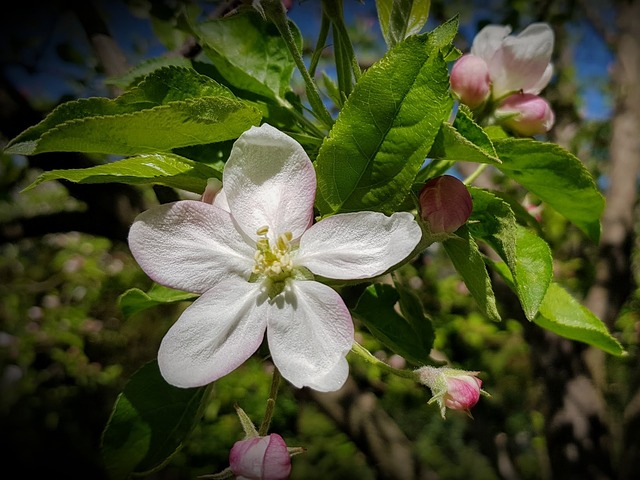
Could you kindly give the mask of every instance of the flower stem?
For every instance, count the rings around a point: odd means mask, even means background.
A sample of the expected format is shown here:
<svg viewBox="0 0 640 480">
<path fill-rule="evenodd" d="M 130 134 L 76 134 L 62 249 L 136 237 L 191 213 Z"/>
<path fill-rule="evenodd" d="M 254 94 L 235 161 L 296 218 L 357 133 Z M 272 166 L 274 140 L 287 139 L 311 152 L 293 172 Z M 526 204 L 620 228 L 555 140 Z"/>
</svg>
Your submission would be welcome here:
<svg viewBox="0 0 640 480">
<path fill-rule="evenodd" d="M 394 368 L 377 358 L 367 349 L 358 343 L 354 341 L 351 351 L 367 362 L 378 367 L 387 372 L 395 375 L 399 377 L 410 379 L 414 381 L 418 381 L 418 378 L 414 371 Z"/>
<path fill-rule="evenodd" d="M 276 400 L 281 378 L 281 376 L 278 369 L 274 366 L 274 369 L 269 397 L 267 400 L 267 404 L 264 417 L 258 431 L 259 436 L 265 436 L 268 432 L 271 420 L 274 412 Z"/>
<path fill-rule="evenodd" d="M 480 164 L 477 169 L 468 176 L 463 182 L 465 185 L 469 185 L 478 178 L 481 173 L 487 168 L 488 164 Z"/>
</svg>

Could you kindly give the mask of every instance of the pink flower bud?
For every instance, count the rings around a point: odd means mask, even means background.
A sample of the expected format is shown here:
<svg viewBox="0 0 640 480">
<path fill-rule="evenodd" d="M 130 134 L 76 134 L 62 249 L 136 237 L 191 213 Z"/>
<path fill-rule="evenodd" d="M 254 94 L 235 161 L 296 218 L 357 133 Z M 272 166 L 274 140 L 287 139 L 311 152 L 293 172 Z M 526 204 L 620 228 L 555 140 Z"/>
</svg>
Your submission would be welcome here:
<svg viewBox="0 0 640 480">
<path fill-rule="evenodd" d="M 468 410 L 478 402 L 480 395 L 480 389 L 482 385 L 482 381 L 475 376 L 467 375 L 462 375 L 458 376 L 451 376 L 447 378 L 448 388 L 444 398 L 444 402 L 446 407 L 453 410 Z"/>
<path fill-rule="evenodd" d="M 508 128 L 521 135 L 526 136 L 532 136 L 548 132 L 552 127 L 555 121 L 555 116 L 550 106 L 546 100 L 536 95 L 527 93 L 519 93 L 510 96 L 505 99 L 496 110 L 495 114 L 498 121 Z"/>
<path fill-rule="evenodd" d="M 427 386 L 431 389 L 433 396 L 429 403 L 436 402 L 440 405 L 442 418 L 446 417 L 445 416 L 446 407 L 453 410 L 461 410 L 467 412 L 478 402 L 481 393 L 486 394 L 481 388 L 482 382 L 477 376 L 479 372 L 468 371 L 453 369 L 446 367 L 437 367 L 426 366 L 416 370 L 421 383 Z"/>
<path fill-rule="evenodd" d="M 288 480 L 291 470 L 291 460 L 286 444 L 281 436 L 275 433 L 267 436 L 250 438 L 236 442 L 231 449 L 229 457 L 230 468 L 237 479 L 256 480 Z"/>
<path fill-rule="evenodd" d="M 460 100 L 460 102 L 473 109 L 482 105 L 489 97 L 491 90 L 491 84 L 488 64 L 483 59 L 478 56 L 470 54 L 465 54 L 457 60 L 452 69 L 450 77 L 451 88 Z"/>
<path fill-rule="evenodd" d="M 452 233 L 466 222 L 471 214 L 473 206 L 471 196 L 466 186 L 458 179 L 449 175 L 435 177 L 426 182 L 419 195 L 420 213 L 422 220 L 426 222 L 431 234 L 444 233 Z"/>
</svg>

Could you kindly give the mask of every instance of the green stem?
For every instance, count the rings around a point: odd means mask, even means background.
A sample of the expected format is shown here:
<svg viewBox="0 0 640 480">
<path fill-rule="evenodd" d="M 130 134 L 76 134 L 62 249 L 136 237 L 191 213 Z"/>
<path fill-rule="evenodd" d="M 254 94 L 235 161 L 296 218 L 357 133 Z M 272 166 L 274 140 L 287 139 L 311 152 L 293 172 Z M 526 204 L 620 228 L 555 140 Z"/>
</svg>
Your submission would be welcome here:
<svg viewBox="0 0 640 480">
<path fill-rule="evenodd" d="M 478 178 L 479 175 L 487 168 L 488 164 L 480 164 L 477 169 L 468 176 L 463 182 L 465 185 L 469 185 Z"/>
<path fill-rule="evenodd" d="M 319 91 L 315 83 L 311 77 L 305 65 L 300 51 L 297 46 L 286 15 L 286 12 L 280 0 L 263 1 L 263 5 L 265 13 L 275 25 L 285 42 L 305 82 L 307 96 L 314 113 L 321 122 L 329 129 L 333 126 L 334 121 L 326 107 L 322 101 Z"/>
<path fill-rule="evenodd" d="M 415 372 L 411 370 L 397 369 L 383 362 L 377 358 L 367 349 L 358 343 L 354 341 L 351 351 L 367 362 L 378 367 L 387 372 L 395 375 L 399 377 L 410 379 L 414 381 L 418 381 L 418 378 Z"/>
<path fill-rule="evenodd" d="M 258 431 L 259 436 L 265 436 L 268 432 L 272 417 L 274 412 L 276 400 L 281 378 L 281 376 L 278 369 L 274 366 L 274 369 L 269 397 L 267 401 L 267 405 L 263 419 Z"/>
</svg>

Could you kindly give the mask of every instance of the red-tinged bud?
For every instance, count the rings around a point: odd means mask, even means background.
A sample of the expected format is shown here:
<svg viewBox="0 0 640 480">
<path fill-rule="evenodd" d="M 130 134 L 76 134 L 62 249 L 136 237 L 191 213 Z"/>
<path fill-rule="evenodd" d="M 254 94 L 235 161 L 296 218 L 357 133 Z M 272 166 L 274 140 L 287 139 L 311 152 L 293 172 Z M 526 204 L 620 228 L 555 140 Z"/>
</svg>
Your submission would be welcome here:
<svg viewBox="0 0 640 480">
<path fill-rule="evenodd" d="M 498 121 L 508 128 L 521 135 L 526 136 L 532 136 L 548 132 L 552 127 L 555 121 L 555 115 L 547 101 L 541 97 L 533 94 L 523 93 L 519 93 L 510 96 L 496 109 L 495 114 Z"/>
<path fill-rule="evenodd" d="M 290 477 L 291 467 L 290 454 L 282 437 L 276 433 L 265 436 L 248 438 L 235 443 L 229 454 L 230 469 L 236 477 L 249 480 L 286 480 Z"/>
<path fill-rule="evenodd" d="M 470 414 L 469 410 L 477 403 L 481 394 L 489 395 L 481 389 L 482 381 L 477 376 L 479 372 L 459 370 L 446 367 L 437 367 L 426 366 L 416 370 L 421 383 L 429 387 L 432 392 L 433 396 L 429 403 L 437 402 L 440 408 L 442 417 L 445 417 L 446 408 L 453 410 L 461 410 Z"/>
<path fill-rule="evenodd" d="M 427 225 L 431 234 L 452 233 L 465 223 L 470 216 L 473 208 L 471 196 L 466 186 L 455 177 L 448 175 L 433 178 L 426 182 L 419 195 L 420 211 L 421 218 Z"/>
<path fill-rule="evenodd" d="M 482 105 L 489 97 L 491 90 L 491 83 L 488 64 L 484 60 L 478 56 L 470 54 L 465 54 L 457 60 L 452 69 L 450 77 L 451 88 L 461 102 L 470 108 L 474 109 Z"/>
</svg>

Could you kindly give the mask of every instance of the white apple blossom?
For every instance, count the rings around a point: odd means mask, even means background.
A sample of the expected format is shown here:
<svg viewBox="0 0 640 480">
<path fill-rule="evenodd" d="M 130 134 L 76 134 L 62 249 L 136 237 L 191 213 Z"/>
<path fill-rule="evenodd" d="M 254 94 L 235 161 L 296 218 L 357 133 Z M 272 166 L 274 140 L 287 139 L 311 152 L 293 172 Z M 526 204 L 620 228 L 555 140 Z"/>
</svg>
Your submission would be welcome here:
<svg viewBox="0 0 640 480">
<path fill-rule="evenodd" d="M 536 94 L 540 93 L 548 84 L 553 74 L 553 67 L 551 60 L 554 44 L 554 32 L 547 23 L 534 23 L 526 27 L 518 36 L 510 35 L 512 27 L 499 25 L 486 25 L 474 38 L 471 49 L 470 54 L 481 58 L 487 63 L 492 86 L 492 98 L 497 101 L 510 94 L 518 92 Z"/>
<path fill-rule="evenodd" d="M 357 212 L 333 215 L 313 224 L 316 178 L 313 164 L 299 143 L 267 124 L 247 130 L 235 143 L 223 173 L 223 186 L 212 205 L 204 202 L 184 200 L 151 208 L 138 216 L 130 229 L 129 242 L 132 253 L 143 270 L 156 282 L 169 287 L 201 294 L 183 313 L 162 340 L 158 355 L 160 371 L 167 382 L 181 388 L 205 385 L 231 372 L 251 356 L 262 343 L 265 333 L 272 359 L 284 378 L 297 387 L 307 386 L 320 391 L 334 391 L 342 386 L 348 375 L 346 356 L 353 344 L 354 328 L 350 314 L 339 294 L 328 286 L 315 280 L 315 275 L 340 280 L 372 278 L 382 274 L 411 254 L 421 237 L 421 230 L 411 213 L 399 212 L 389 216 L 376 212 Z"/>
</svg>

